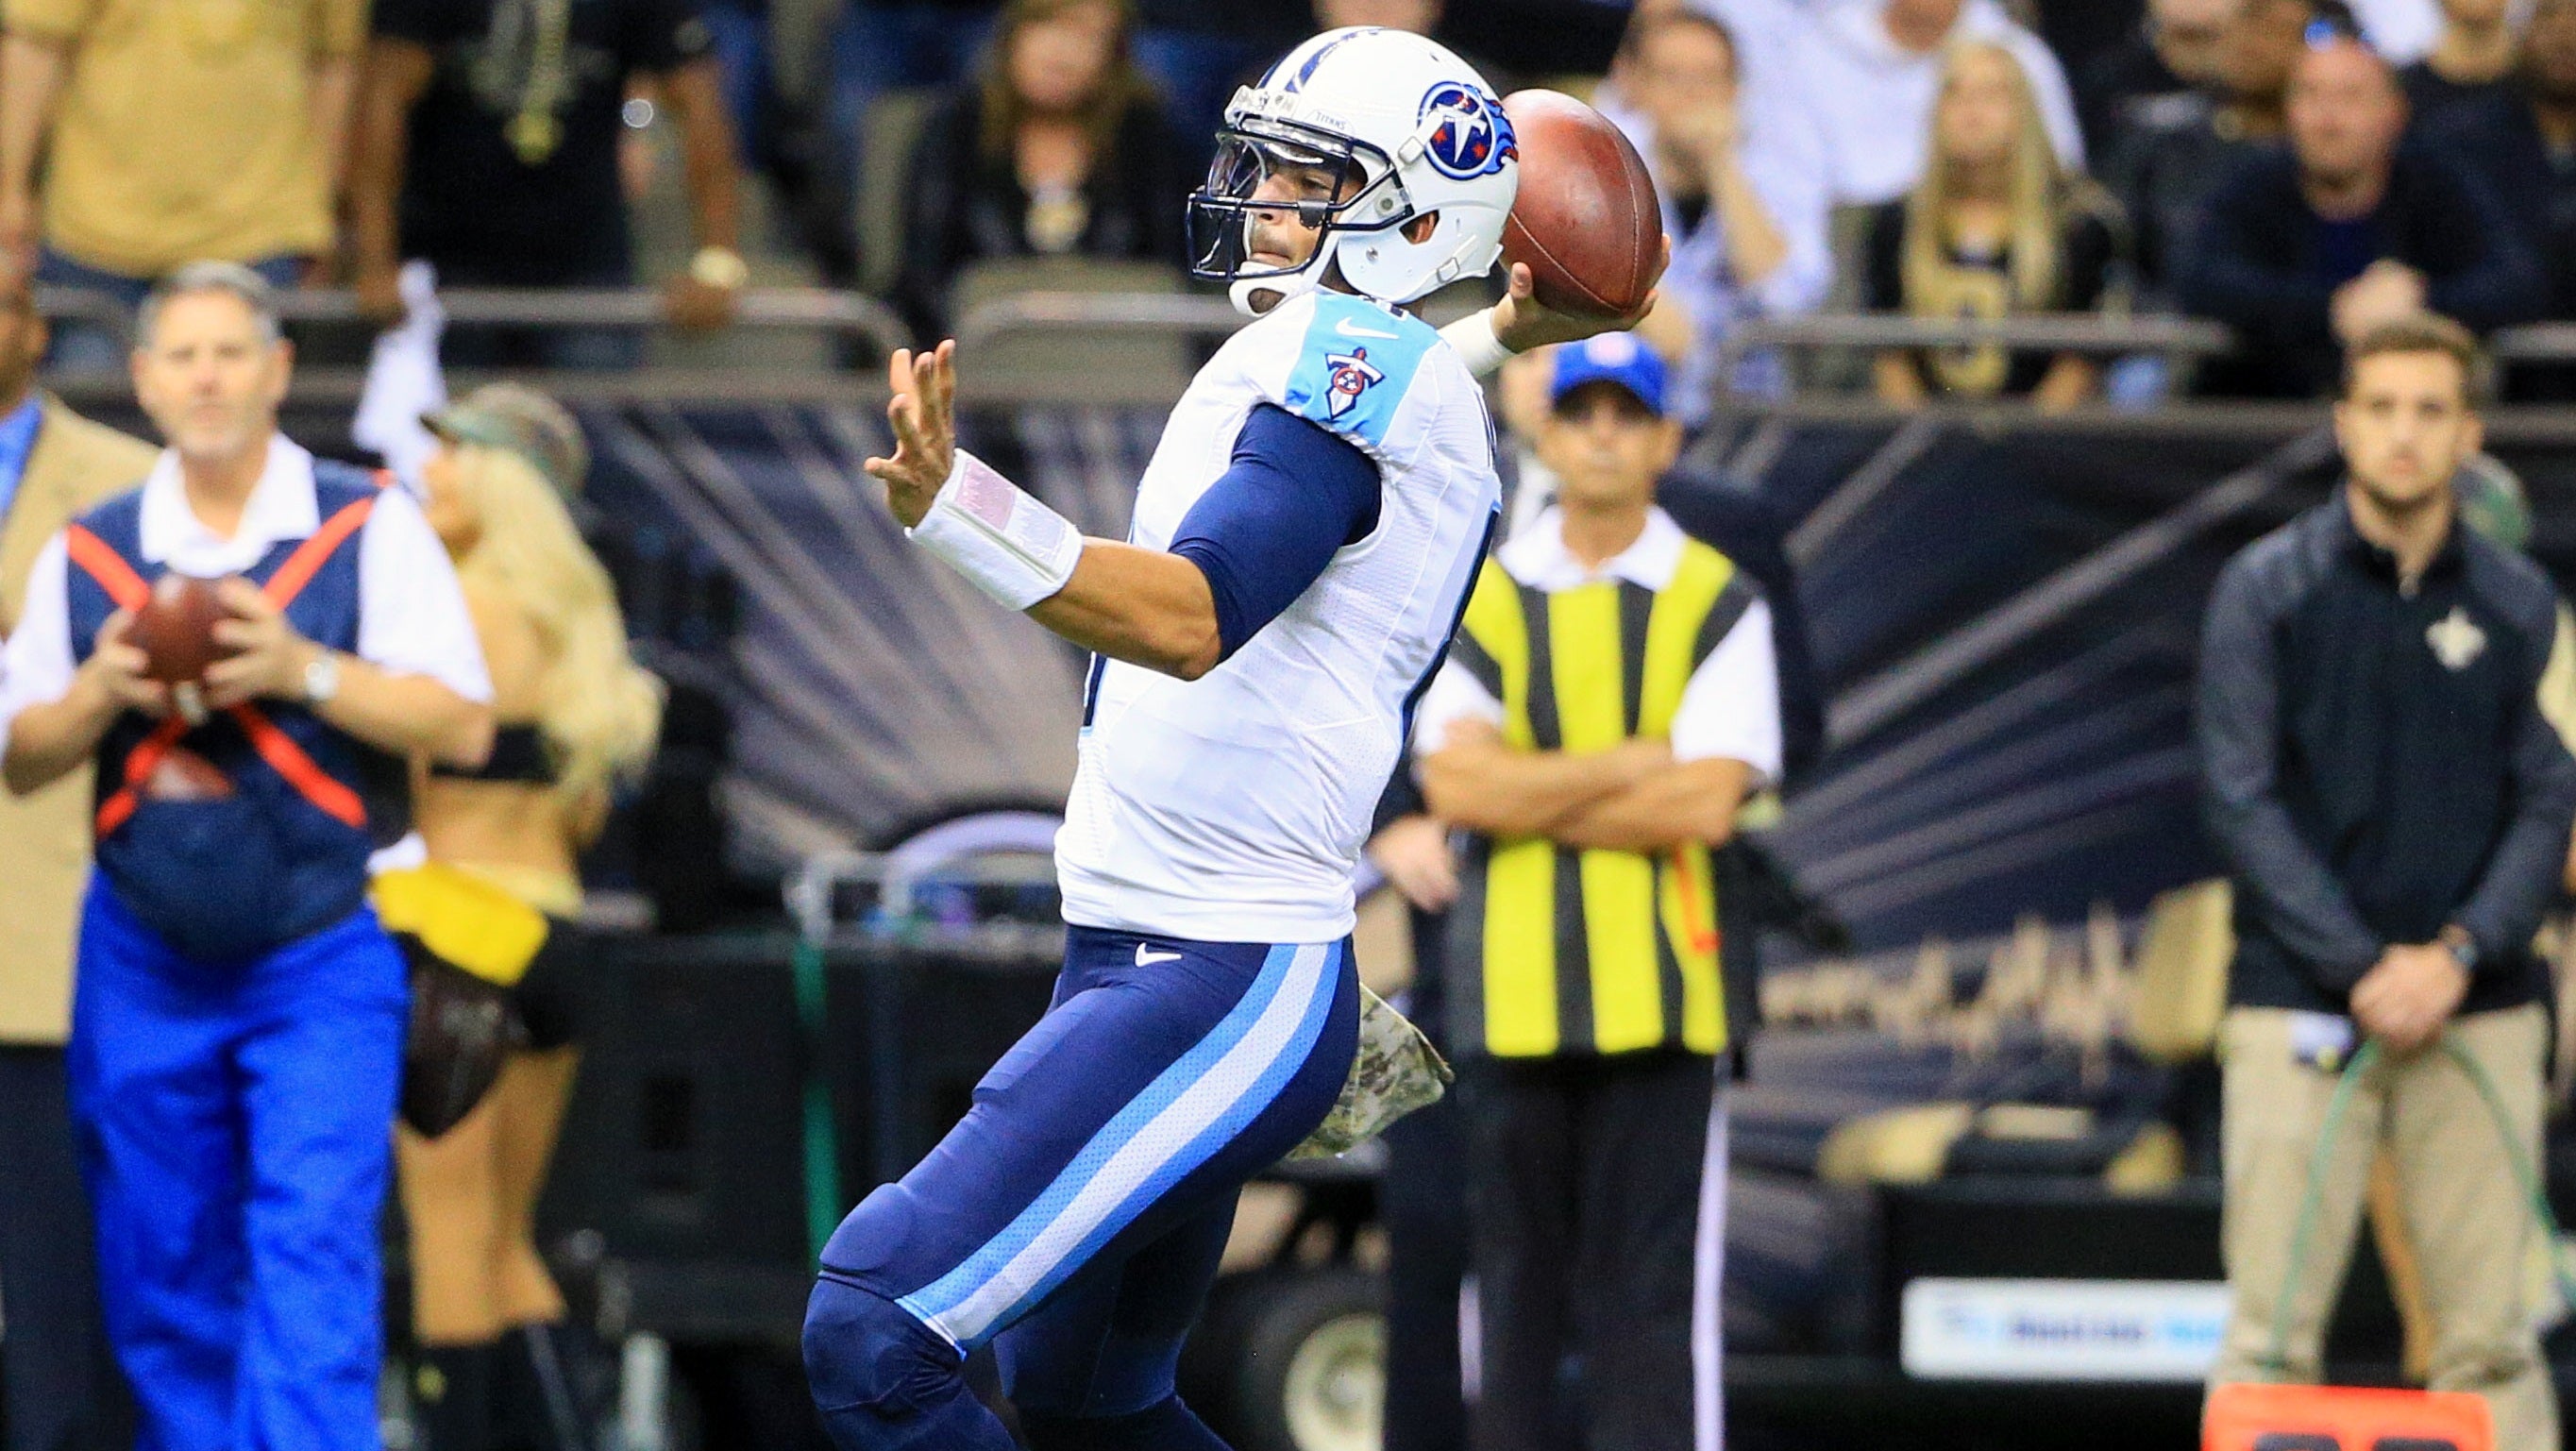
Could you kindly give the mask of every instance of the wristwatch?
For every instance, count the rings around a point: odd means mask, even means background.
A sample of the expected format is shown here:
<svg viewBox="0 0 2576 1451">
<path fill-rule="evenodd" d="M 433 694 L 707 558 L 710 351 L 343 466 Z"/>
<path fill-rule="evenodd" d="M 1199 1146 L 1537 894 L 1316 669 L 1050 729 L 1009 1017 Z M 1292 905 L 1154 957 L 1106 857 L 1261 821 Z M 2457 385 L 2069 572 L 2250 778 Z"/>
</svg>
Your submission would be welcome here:
<svg viewBox="0 0 2576 1451">
<path fill-rule="evenodd" d="M 743 257 L 733 248 L 715 245 L 700 247 L 693 257 L 688 270 L 691 279 L 707 287 L 729 292 L 741 289 L 749 281 L 749 269 Z"/>
<path fill-rule="evenodd" d="M 2480 952 L 2475 939 L 2466 929 L 2454 925 L 2445 928 L 2436 940 L 2457 960 L 2464 972 L 2474 975 L 2480 960 Z"/>
<path fill-rule="evenodd" d="M 328 702 L 336 695 L 340 682 L 340 668 L 338 658 L 334 652 L 322 650 L 305 666 L 302 679 L 303 697 L 306 704 L 317 707 Z"/>
</svg>

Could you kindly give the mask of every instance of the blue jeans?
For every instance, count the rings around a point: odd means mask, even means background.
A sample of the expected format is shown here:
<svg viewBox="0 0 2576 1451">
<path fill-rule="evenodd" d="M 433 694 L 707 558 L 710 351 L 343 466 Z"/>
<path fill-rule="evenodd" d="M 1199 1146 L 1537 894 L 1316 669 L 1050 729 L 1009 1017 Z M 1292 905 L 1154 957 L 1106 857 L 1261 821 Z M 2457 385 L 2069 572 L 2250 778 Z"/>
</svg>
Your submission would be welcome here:
<svg viewBox="0 0 2576 1451">
<path fill-rule="evenodd" d="M 49 247 L 42 250 L 34 280 L 37 284 L 92 291 L 113 298 L 130 314 L 138 309 L 159 279 L 114 272 L 77 261 Z M 50 366 L 75 371 L 118 371 L 124 368 L 126 349 L 113 332 L 93 323 L 67 319 L 54 327 L 47 361 Z M 273 287 L 285 289 L 299 284 L 308 259 L 291 255 L 266 258 L 247 265 Z"/>
<path fill-rule="evenodd" d="M 964 1388 L 963 1354 L 992 1343 L 1009 1393 L 1038 1451 L 1099 1443 L 1147 1449 L 1217 1445 L 1174 1396 L 1176 1357 L 1219 1267 L 1240 1186 L 1308 1135 L 1336 1102 L 1356 1046 L 1358 998 L 1348 942 L 1303 945 L 1211 944 L 1072 928 L 1053 1009 L 979 1083 L 969 1115 L 901 1182 L 880 1187 L 852 1212 L 826 1247 L 807 1321 L 806 1356 L 817 1405 L 841 1451 L 1007 1451 L 1014 1442 Z"/>
<path fill-rule="evenodd" d="M 382 1339 L 378 1217 L 387 1184 L 408 997 L 405 963 L 369 909 L 245 963 L 210 965 L 179 956 L 94 879 L 81 923 L 69 1068 L 82 1165 L 96 1219 L 99 1279 L 109 1340 L 134 1388 L 141 1420 L 136 1451 L 258 1446 L 266 1451 L 335 1451 L 377 1444 L 376 1398 Z"/>
</svg>

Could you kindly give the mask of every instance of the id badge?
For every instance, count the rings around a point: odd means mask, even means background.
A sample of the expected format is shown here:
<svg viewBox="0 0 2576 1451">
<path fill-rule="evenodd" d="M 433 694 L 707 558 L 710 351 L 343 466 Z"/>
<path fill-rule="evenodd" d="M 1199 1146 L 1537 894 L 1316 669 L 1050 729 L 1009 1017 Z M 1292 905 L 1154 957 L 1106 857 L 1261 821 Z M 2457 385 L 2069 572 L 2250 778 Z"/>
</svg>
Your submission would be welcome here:
<svg viewBox="0 0 2576 1451">
<path fill-rule="evenodd" d="M 2355 1026 L 2347 1016 L 2298 1010 L 2290 1014 L 2289 1022 L 2291 1049 L 2295 1062 L 2328 1073 L 2339 1073 L 2350 1058 L 2355 1042 Z"/>
</svg>

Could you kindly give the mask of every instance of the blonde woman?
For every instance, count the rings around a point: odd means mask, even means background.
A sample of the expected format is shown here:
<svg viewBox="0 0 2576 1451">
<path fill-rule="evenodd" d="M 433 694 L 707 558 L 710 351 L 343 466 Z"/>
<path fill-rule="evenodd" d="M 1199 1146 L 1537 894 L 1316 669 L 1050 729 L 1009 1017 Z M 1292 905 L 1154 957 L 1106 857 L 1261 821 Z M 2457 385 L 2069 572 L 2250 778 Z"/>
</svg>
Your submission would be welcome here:
<svg viewBox="0 0 2576 1451">
<path fill-rule="evenodd" d="M 1864 295 L 1867 307 L 1928 318 L 1998 319 L 2023 314 L 2091 311 L 2101 302 L 2115 245 L 2110 203 L 2090 182 L 2061 172 L 2028 76 L 2010 51 L 1988 41 L 1954 43 L 1946 55 L 1925 175 L 1910 194 L 1877 208 L 1868 230 Z M 2099 371 L 2090 360 L 2069 353 L 2050 357 L 1987 347 L 1882 352 L 1875 365 L 1877 392 L 1884 401 L 1909 406 L 1937 396 L 2027 396 L 2043 410 L 2065 409 L 2094 395 Z"/>
<path fill-rule="evenodd" d="M 415 777 L 416 822 L 431 859 L 482 878 L 564 924 L 583 904 L 575 858 L 603 823 L 612 786 L 647 761 L 656 738 L 662 702 L 657 682 L 632 661 L 609 577 L 579 535 L 566 502 L 580 487 L 588 456 L 577 423 L 549 398 L 506 383 L 485 388 L 427 420 L 442 445 L 425 466 L 426 514 L 454 559 L 492 674 L 500 730 L 489 763 L 472 773 L 432 768 Z M 545 1430 L 548 1446 L 583 1445 L 553 1334 L 565 1306 L 533 1244 L 534 1211 L 578 1064 L 554 950 L 542 955 L 516 993 L 526 1046 L 510 1055 L 485 1099 L 436 1140 L 398 1128 L 401 1188 L 411 1239 L 415 1333 L 424 1355 L 412 1389 L 437 1451 L 484 1451 L 502 1423 Z"/>
</svg>

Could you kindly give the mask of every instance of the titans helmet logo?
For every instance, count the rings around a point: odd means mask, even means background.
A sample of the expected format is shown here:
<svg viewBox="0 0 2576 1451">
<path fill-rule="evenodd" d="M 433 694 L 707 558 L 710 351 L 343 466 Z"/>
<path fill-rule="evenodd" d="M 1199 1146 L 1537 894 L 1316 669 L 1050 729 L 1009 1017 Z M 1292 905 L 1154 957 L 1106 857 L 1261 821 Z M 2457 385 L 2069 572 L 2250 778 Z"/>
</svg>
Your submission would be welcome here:
<svg viewBox="0 0 2576 1451">
<path fill-rule="evenodd" d="M 1433 87 L 1426 95 L 1419 111 L 1424 127 L 1426 153 L 1436 169 L 1449 177 L 1465 180 L 1500 171 L 1504 162 L 1517 157 L 1515 138 L 1506 115 L 1474 86 L 1448 81 Z"/>
</svg>

